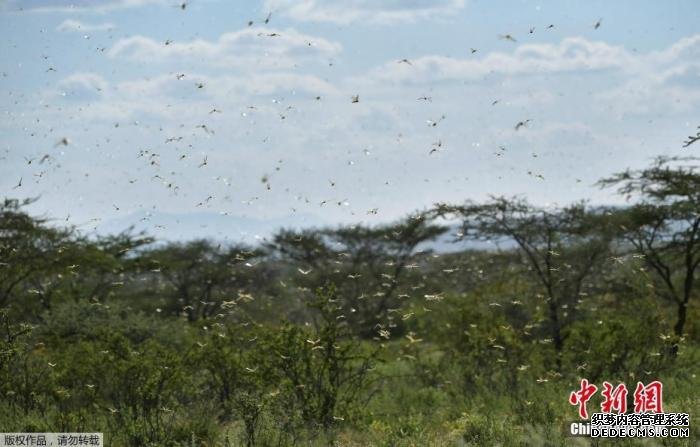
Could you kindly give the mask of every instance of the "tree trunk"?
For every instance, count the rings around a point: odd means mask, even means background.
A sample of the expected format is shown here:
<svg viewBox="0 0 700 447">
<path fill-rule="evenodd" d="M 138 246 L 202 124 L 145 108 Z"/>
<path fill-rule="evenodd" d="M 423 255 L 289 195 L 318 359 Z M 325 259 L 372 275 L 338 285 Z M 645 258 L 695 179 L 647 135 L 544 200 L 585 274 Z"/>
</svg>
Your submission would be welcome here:
<svg viewBox="0 0 700 447">
<path fill-rule="evenodd" d="M 557 306 L 557 302 L 551 297 L 549 299 L 549 305 L 550 323 L 552 326 L 552 337 L 555 350 L 556 371 L 561 372 L 562 365 L 561 362 L 561 357 L 563 349 L 563 341 Z"/>
<path fill-rule="evenodd" d="M 677 320 L 674 326 L 674 333 L 676 337 L 673 344 L 671 348 L 671 353 L 674 358 L 677 354 L 679 349 L 679 343 L 682 336 L 683 336 L 684 328 L 687 316 L 687 302 L 682 302 L 678 304 L 677 313 Z"/>
</svg>

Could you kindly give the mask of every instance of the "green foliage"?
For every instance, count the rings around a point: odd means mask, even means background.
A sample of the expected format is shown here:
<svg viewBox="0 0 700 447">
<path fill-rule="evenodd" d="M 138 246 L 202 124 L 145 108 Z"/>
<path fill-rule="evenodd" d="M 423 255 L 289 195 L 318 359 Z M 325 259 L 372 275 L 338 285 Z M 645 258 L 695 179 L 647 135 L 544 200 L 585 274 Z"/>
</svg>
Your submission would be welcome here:
<svg viewBox="0 0 700 447">
<path fill-rule="evenodd" d="M 328 429 L 349 417 L 358 410 L 356 406 L 363 400 L 363 395 L 371 380 L 371 370 L 379 352 L 377 348 L 369 350 L 354 340 L 343 315 L 339 313 L 335 291 L 332 287 L 327 289 L 319 289 L 316 294 L 316 300 L 309 304 L 316 311 L 317 315 L 313 330 L 287 324 L 281 327 L 278 333 L 271 340 L 271 353 L 274 364 L 281 373 L 283 391 L 278 403 L 288 414 L 299 413 L 303 424 L 308 427 Z"/>
<path fill-rule="evenodd" d="M 315 289 L 329 283 L 334 284 L 339 302 L 345 312 L 345 318 L 354 331 L 366 338 L 377 336 L 377 324 L 397 332 L 402 332 L 402 322 L 394 318 L 390 311 L 401 306 L 406 290 L 402 286 L 402 281 L 416 265 L 416 260 L 429 254 L 429 250 L 419 250 L 419 246 L 434 239 L 445 232 L 446 228 L 430 223 L 423 215 L 416 215 L 394 224 L 371 228 L 358 226 L 312 231 L 308 230 L 297 233 L 290 231 L 280 231 L 267 246 L 274 255 L 291 265 L 294 281 L 308 298 Z"/>
<path fill-rule="evenodd" d="M 149 237 L 125 233 L 110 237 L 85 237 L 72 228 L 59 228 L 22 210 L 30 201 L 6 200 L 0 207 L 0 431 L 99 431 L 112 446 L 247 446 L 598 445 L 565 435 L 566 424 L 577 417 L 567 398 L 584 377 L 600 386 L 602 382 L 663 381 L 667 411 L 699 413 L 697 365 L 700 358 L 696 274 L 699 254 L 697 172 L 693 166 L 669 166 L 670 160 L 661 160 L 647 170 L 624 172 L 602 183 L 621 185 L 621 193 L 637 195 L 638 202 L 625 208 L 599 209 L 581 205 L 542 209 L 521 200 L 495 199 L 485 204 L 446 205 L 391 225 L 280 232 L 262 249 L 201 241 L 154 245 Z M 429 244 L 448 230 L 430 218 L 458 217 L 457 239 L 501 241 L 501 245 L 436 254 Z M 691 445 L 700 433 L 694 424 L 691 440 L 664 440 L 662 445 Z M 616 445 L 650 445 L 629 438 Z"/>
</svg>

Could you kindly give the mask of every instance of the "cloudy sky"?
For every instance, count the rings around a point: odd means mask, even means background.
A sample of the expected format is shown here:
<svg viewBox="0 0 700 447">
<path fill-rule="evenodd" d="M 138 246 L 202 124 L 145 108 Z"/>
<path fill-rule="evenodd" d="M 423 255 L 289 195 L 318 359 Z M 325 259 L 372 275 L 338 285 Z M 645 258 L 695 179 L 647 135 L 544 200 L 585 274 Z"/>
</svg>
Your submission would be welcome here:
<svg viewBox="0 0 700 447">
<path fill-rule="evenodd" d="M 688 155 L 696 147 L 682 148 L 682 141 L 700 125 L 700 11 L 695 0 L 667 2 L 636 1 L 350 0 L 189 0 L 0 0 L 0 189 L 7 198 L 41 197 L 30 210 L 77 225 L 84 231 L 116 232 L 134 224 L 161 238 L 213 237 L 235 239 L 263 236 L 276 226 L 390 221 L 437 202 L 520 194 L 539 204 L 561 204 L 581 199 L 608 204 L 618 199 L 593 185 L 599 178 L 628 167 L 644 167 L 655 155 Z"/>
</svg>

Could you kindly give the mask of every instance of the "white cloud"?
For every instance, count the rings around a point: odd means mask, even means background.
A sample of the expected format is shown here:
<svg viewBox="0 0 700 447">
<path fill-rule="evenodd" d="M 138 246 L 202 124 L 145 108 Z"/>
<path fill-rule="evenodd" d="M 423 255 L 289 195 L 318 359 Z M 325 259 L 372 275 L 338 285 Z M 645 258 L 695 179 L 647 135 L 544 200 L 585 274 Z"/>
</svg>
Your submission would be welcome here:
<svg viewBox="0 0 700 447">
<path fill-rule="evenodd" d="M 60 103 L 66 106 L 71 105 L 79 108 L 84 105 L 88 105 L 100 103 L 106 103 L 105 99 L 109 98 L 109 83 L 101 76 L 95 73 L 89 72 L 77 72 L 56 82 L 55 85 L 41 92 L 41 102 L 48 104 L 53 104 Z"/>
<path fill-rule="evenodd" d="M 332 56 L 342 51 L 339 44 L 290 30 L 282 31 L 265 28 L 248 28 L 243 30 L 224 34 L 214 41 L 202 40 L 165 44 L 142 36 L 129 37 L 116 43 L 109 54 L 114 58 L 191 64 L 197 71 L 186 70 L 183 80 L 176 79 L 175 72 L 115 83 L 101 99 L 117 115 L 142 113 L 166 118 L 189 112 L 192 105 L 209 110 L 212 104 L 229 105 L 247 101 L 259 104 L 264 96 L 285 97 L 295 101 L 322 96 L 327 109 L 339 114 L 339 105 L 348 102 L 351 94 L 361 93 L 361 105 L 341 113 L 346 118 L 366 105 L 388 109 L 399 103 L 413 104 L 416 98 L 435 88 L 436 100 L 455 97 L 450 82 L 461 83 L 466 80 L 478 81 L 496 73 L 505 77 L 494 84 L 478 84 L 483 91 L 483 103 L 488 105 L 495 99 L 501 99 L 500 107 L 514 110 L 526 107 L 531 110 L 526 116 L 508 115 L 507 129 L 537 110 L 557 109 L 570 101 L 582 101 L 591 97 L 591 107 L 622 113 L 646 114 L 664 107 L 673 112 L 687 111 L 700 100 L 699 84 L 693 82 L 700 68 L 693 60 L 686 61 L 700 46 L 700 37 L 686 38 L 662 51 L 639 54 L 630 53 L 623 47 L 587 40 L 581 37 L 566 38 L 557 44 L 526 44 L 515 47 L 511 53 L 493 52 L 479 58 L 452 58 L 436 55 L 413 58 L 410 65 L 392 60 L 370 71 L 367 75 L 329 80 L 322 77 L 318 72 L 299 64 L 308 56 Z M 69 91 L 104 91 L 107 87 L 105 80 L 93 74 L 75 74 L 58 84 Z M 556 73 L 576 75 L 581 87 L 571 92 L 569 81 L 555 77 Z M 236 67 L 236 73 L 216 73 L 207 68 Z M 443 112 L 436 110 L 430 116 L 422 117 L 420 121 L 438 116 Z M 196 87 L 200 82 L 206 86 L 201 89 Z M 266 37 L 277 32 L 280 37 Z M 310 50 L 307 42 L 314 42 Z M 221 98 L 234 98 L 231 102 Z"/>
<path fill-rule="evenodd" d="M 447 17 L 457 14 L 465 6 L 465 0 L 318 0 L 266 0 L 265 5 L 267 9 L 283 14 L 295 20 L 304 21 L 330 22 L 340 24 L 347 24 L 355 22 L 366 22 L 380 24 L 400 22 L 412 22 L 423 19 Z"/>
<path fill-rule="evenodd" d="M 698 71 L 695 75 L 696 84 L 694 86 L 673 84 L 666 81 L 663 76 L 656 76 L 649 74 L 640 76 L 629 80 L 617 87 L 601 92 L 595 96 L 596 101 L 603 103 L 610 104 L 612 109 L 620 113 L 639 116 L 660 115 L 670 116 L 680 113 L 690 113 L 697 110 L 700 105 L 700 86 L 697 82 Z M 680 67 L 677 69 L 683 69 L 691 67 Z"/>
<path fill-rule="evenodd" d="M 397 82 L 418 82 L 466 80 L 477 80 L 491 74 L 499 74 L 512 76 L 541 73 L 585 71 L 630 67 L 634 59 L 623 47 L 613 46 L 603 42 L 594 42 L 581 37 L 571 37 L 563 40 L 558 44 L 524 44 L 519 46 L 511 53 L 492 52 L 481 58 L 456 58 L 437 55 L 428 55 L 411 60 L 411 64 L 390 62 L 370 74 L 370 78 L 380 81 Z"/>
<path fill-rule="evenodd" d="M 648 59 L 652 62 L 658 64 L 666 64 L 681 61 L 685 61 L 690 62 L 700 60 L 700 34 L 696 34 L 696 35 L 685 37 L 680 40 L 665 50 L 650 53 Z"/>
<path fill-rule="evenodd" d="M 83 72 L 79 73 L 75 73 L 60 81 L 58 85 L 65 87 L 78 87 L 86 90 L 103 91 L 107 89 L 108 83 L 103 77 L 94 73 Z"/>
<path fill-rule="evenodd" d="M 118 57 L 147 62 L 190 62 L 209 66 L 228 67 L 264 66 L 269 67 L 291 67 L 304 58 L 314 56 L 331 57 L 341 51 L 341 44 L 301 33 L 292 29 L 280 30 L 256 27 L 228 33 L 222 34 L 216 42 L 199 39 L 187 42 L 172 42 L 167 45 L 144 36 L 132 36 L 119 41 L 109 50 L 109 56 L 114 58 Z"/>
<path fill-rule="evenodd" d="M 191 73 L 181 80 L 172 75 L 162 75 L 149 79 L 120 82 L 115 89 L 129 99 L 143 98 L 150 102 L 160 96 L 160 101 L 186 96 L 190 92 L 190 97 L 214 99 L 234 94 L 237 102 L 242 97 L 272 95 L 279 92 L 306 92 L 310 95 L 333 95 L 338 92 L 333 85 L 315 76 L 290 73 L 257 73 L 253 75 L 229 76 L 214 76 Z M 193 85 L 200 82 L 206 88 L 198 89 Z"/>
<path fill-rule="evenodd" d="M 164 74 L 149 78 L 123 81 L 111 84 L 96 73 L 73 73 L 58 82 L 56 87 L 43 92 L 43 102 L 59 106 L 56 113 L 78 114 L 87 122 L 106 122 L 123 120 L 152 118 L 166 123 L 173 120 L 201 119 L 215 106 L 220 109 L 246 111 L 250 114 L 263 115 L 278 119 L 281 113 L 294 114 L 285 109 L 289 104 L 298 106 L 301 101 L 312 102 L 317 95 L 326 99 L 343 97 L 335 86 L 327 81 L 313 75 L 280 72 L 214 76 L 189 72 L 181 81 L 172 74 Z M 255 112 L 248 110 L 245 105 L 256 105 Z M 283 105 L 280 98 L 289 98 Z M 202 89 L 197 88 L 198 83 L 205 85 Z M 269 97 L 278 98 L 273 103 Z"/>
<path fill-rule="evenodd" d="M 654 113 L 674 114 L 692 112 L 700 105 L 700 34 L 681 39 L 666 49 L 636 56 L 635 61 L 635 71 L 620 85 L 596 95 L 596 100 L 611 103 L 618 112 L 639 116 Z"/>
<path fill-rule="evenodd" d="M 140 7 L 150 5 L 163 5 L 167 4 L 167 0 L 9 0 L 0 6 L 0 10 L 7 11 L 18 11 L 48 13 L 63 13 L 92 12 L 103 13 L 118 9 Z"/>
<path fill-rule="evenodd" d="M 109 23 L 93 24 L 84 23 L 77 20 L 67 19 L 57 26 L 56 30 L 66 32 L 84 32 L 105 31 L 110 30 L 115 28 L 114 24 Z"/>
</svg>

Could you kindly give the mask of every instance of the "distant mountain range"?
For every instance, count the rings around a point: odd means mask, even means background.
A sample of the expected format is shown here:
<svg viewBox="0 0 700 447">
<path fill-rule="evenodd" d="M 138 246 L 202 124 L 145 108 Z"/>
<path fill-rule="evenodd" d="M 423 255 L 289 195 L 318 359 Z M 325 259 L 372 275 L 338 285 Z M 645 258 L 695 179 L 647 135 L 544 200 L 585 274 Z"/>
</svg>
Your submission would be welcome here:
<svg viewBox="0 0 700 447">
<path fill-rule="evenodd" d="M 269 237 L 280 228 L 295 228 L 321 227 L 327 225 L 320 217 L 308 214 L 300 214 L 277 218 L 267 219 L 262 219 L 243 216 L 235 216 L 209 212 L 185 213 L 146 212 L 142 211 L 119 218 L 107 220 L 96 227 L 96 233 L 102 235 L 119 233 L 133 227 L 132 233 L 143 232 L 160 240 L 169 241 L 183 241 L 204 238 L 251 244 L 256 244 Z"/>
<path fill-rule="evenodd" d="M 178 242 L 205 238 L 219 241 L 257 245 L 270 238 L 274 233 L 283 228 L 292 229 L 336 227 L 337 223 L 325 221 L 318 216 L 307 214 L 297 214 L 279 218 L 265 219 L 242 216 L 225 215 L 211 212 L 184 213 L 148 212 L 142 211 L 119 218 L 108 220 L 98 225 L 94 233 L 102 235 L 117 234 L 132 228 L 131 233 L 143 232 L 163 242 L 172 241 Z M 419 245 L 420 250 L 431 250 L 442 253 L 463 250 L 468 248 L 489 250 L 496 248 L 494 244 L 486 242 L 464 241 L 454 242 L 456 227 L 432 242 Z M 500 243 L 501 248 L 509 248 L 513 246 L 510 242 Z"/>
</svg>

